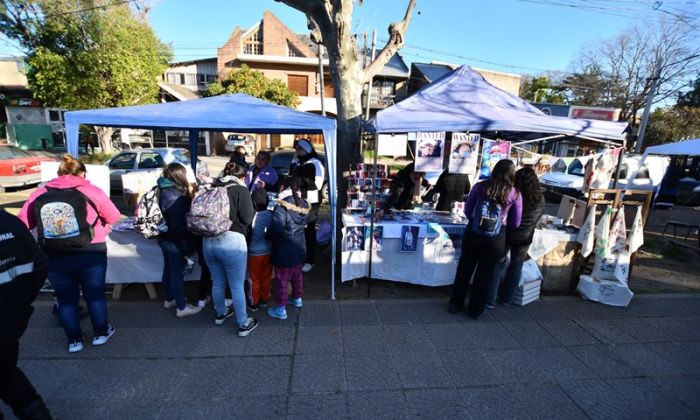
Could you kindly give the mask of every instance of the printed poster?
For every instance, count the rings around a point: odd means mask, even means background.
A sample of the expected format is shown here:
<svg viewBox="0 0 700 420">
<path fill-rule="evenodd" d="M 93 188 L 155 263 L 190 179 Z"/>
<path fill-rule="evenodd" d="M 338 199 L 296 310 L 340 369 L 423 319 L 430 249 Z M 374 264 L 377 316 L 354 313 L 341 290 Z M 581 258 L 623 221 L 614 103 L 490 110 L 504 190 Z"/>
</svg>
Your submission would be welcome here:
<svg viewBox="0 0 700 420">
<path fill-rule="evenodd" d="M 364 226 L 350 226 L 345 228 L 344 249 L 343 251 L 362 251 L 364 248 Z"/>
<path fill-rule="evenodd" d="M 443 158 L 445 141 L 445 131 L 441 132 L 418 132 L 416 138 L 416 147 L 415 170 L 419 172 L 427 172 L 442 171 Z"/>
<path fill-rule="evenodd" d="M 503 141 L 483 140 L 483 146 L 480 173 L 480 179 L 489 178 L 493 168 L 497 162 L 503 159 L 509 159 L 511 146 L 511 143 L 507 141 Z"/>
<path fill-rule="evenodd" d="M 470 174 L 476 173 L 477 161 L 479 149 L 480 135 L 455 132 L 452 135 L 451 150 L 448 171 L 449 173 Z"/>
<path fill-rule="evenodd" d="M 401 245 L 400 252 L 413 252 L 417 251 L 418 236 L 419 230 L 419 226 L 409 225 L 402 226 L 401 239 Z"/>
<path fill-rule="evenodd" d="M 383 251 L 383 226 L 374 226 L 374 230 L 372 232 L 370 226 L 366 226 L 365 229 L 364 240 L 365 238 L 365 249 L 373 251 Z"/>
</svg>

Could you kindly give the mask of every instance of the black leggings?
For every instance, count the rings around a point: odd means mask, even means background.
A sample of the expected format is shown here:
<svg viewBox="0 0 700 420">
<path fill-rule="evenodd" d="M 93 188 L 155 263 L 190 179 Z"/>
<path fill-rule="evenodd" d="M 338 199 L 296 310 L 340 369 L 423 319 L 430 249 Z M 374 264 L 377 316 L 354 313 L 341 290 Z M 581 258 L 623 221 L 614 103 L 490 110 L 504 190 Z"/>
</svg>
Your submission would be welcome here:
<svg viewBox="0 0 700 420">
<path fill-rule="evenodd" d="M 494 274 L 497 263 L 504 253 L 505 247 L 505 228 L 495 237 L 487 237 L 473 234 L 468 226 L 463 238 L 460 258 L 456 274 L 450 301 L 460 306 L 464 305 L 466 294 L 470 279 L 474 276 L 468 308 L 469 315 L 475 319 L 483 313 L 491 283 L 496 280 Z"/>
<path fill-rule="evenodd" d="M 316 223 L 318 212 L 320 207 L 320 203 L 311 204 L 310 209 L 307 220 L 307 224 L 305 230 L 305 236 L 306 254 L 305 263 L 315 264 L 316 250 Z"/>
</svg>

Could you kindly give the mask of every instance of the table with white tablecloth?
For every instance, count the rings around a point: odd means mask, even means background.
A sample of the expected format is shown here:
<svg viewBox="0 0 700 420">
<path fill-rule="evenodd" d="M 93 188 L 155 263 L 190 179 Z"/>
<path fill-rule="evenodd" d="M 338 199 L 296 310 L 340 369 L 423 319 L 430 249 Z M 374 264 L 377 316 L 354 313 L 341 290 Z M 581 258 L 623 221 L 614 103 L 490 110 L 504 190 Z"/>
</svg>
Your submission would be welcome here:
<svg viewBox="0 0 700 420">
<path fill-rule="evenodd" d="M 106 274 L 106 283 L 111 284 L 146 283 L 161 283 L 163 270 L 163 255 L 156 239 L 146 239 L 140 236 L 133 231 L 112 231 L 106 237 L 108 263 Z M 194 269 L 191 274 L 186 275 L 185 280 L 199 280 L 201 269 L 196 263 Z"/>
<path fill-rule="evenodd" d="M 375 226 L 383 226 L 383 242 L 381 251 L 372 251 L 372 267 L 371 278 L 396 281 L 429 286 L 444 286 L 453 284 L 461 251 L 461 238 L 467 225 L 462 224 L 444 224 L 408 223 L 382 221 Z M 347 215 L 343 215 L 344 235 L 342 246 L 342 282 L 369 276 L 369 264 L 370 252 L 365 250 L 357 251 L 346 251 L 345 240 L 345 227 L 362 225 L 369 226 L 368 222 L 358 223 L 358 218 Z M 537 229 L 530 252 L 532 258 L 541 261 L 551 252 L 564 244 L 574 243 L 576 235 L 563 231 L 551 229 Z M 401 230 L 403 225 L 419 225 L 416 252 L 401 252 Z"/>
</svg>

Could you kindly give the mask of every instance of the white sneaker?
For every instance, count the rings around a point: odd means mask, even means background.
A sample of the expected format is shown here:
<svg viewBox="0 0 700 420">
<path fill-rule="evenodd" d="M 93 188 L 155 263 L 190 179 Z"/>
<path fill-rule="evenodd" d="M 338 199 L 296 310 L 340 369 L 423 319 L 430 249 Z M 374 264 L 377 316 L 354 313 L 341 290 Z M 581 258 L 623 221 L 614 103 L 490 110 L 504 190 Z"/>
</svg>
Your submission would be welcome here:
<svg viewBox="0 0 700 420">
<path fill-rule="evenodd" d="M 311 271 L 312 270 L 314 266 L 313 264 L 305 263 L 302 268 L 302 272 L 306 273 Z"/>
<path fill-rule="evenodd" d="M 71 353 L 75 353 L 83 350 L 84 346 L 82 341 L 73 341 L 68 343 L 68 352 Z"/>
<path fill-rule="evenodd" d="M 183 317 L 196 314 L 200 312 L 202 308 L 197 306 L 194 306 L 190 304 L 187 304 L 185 308 L 181 310 L 177 308 L 176 313 L 177 317 Z"/>
<path fill-rule="evenodd" d="M 205 298 L 207 299 L 202 300 L 198 300 L 197 306 L 201 308 L 205 308 L 207 304 L 211 301 L 211 298 L 209 297 Z"/>
<path fill-rule="evenodd" d="M 163 304 L 163 307 L 166 309 L 170 309 L 176 307 L 176 301 L 174 300 L 170 300 L 172 301 L 165 300 Z"/>
<path fill-rule="evenodd" d="M 93 338 L 92 343 L 93 346 L 99 346 L 105 344 L 111 337 L 115 333 L 116 329 L 112 325 L 108 325 L 108 330 L 106 335 L 96 336 Z"/>
<path fill-rule="evenodd" d="M 225 299 L 225 306 L 228 307 L 232 306 L 232 299 Z"/>
</svg>

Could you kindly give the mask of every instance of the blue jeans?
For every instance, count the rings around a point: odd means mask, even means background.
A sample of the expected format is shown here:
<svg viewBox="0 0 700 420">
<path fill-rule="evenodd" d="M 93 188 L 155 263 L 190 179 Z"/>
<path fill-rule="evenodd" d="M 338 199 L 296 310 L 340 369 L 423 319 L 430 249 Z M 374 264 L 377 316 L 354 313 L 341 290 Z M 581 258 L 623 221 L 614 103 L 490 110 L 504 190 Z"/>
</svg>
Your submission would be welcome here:
<svg viewBox="0 0 700 420">
<path fill-rule="evenodd" d="M 83 252 L 57 256 L 52 254 L 50 258 L 48 278 L 54 288 L 56 297 L 58 301 L 58 315 L 69 341 L 78 341 L 83 340 L 83 333 L 81 329 L 79 315 L 79 303 L 81 290 L 86 303 L 95 336 L 106 335 L 108 327 L 107 307 L 105 297 L 105 279 L 107 263 L 107 253 L 95 253 Z"/>
<path fill-rule="evenodd" d="M 184 290 L 184 279 L 183 272 L 185 263 L 184 259 L 185 257 L 174 242 L 159 239 L 158 242 L 163 254 L 164 264 L 164 268 L 162 278 L 162 282 L 165 299 L 169 301 L 175 299 L 177 308 L 181 310 L 185 308 L 187 303 Z"/>
<path fill-rule="evenodd" d="M 498 291 L 498 299 L 501 303 L 512 304 L 513 297 L 522 277 L 522 270 L 524 263 L 528 258 L 528 254 L 527 254 L 530 244 L 524 245 L 515 245 L 511 246 L 510 251 L 511 258 L 506 273 L 505 277 Z"/>
<path fill-rule="evenodd" d="M 244 288 L 244 282 L 246 273 L 247 255 L 247 244 L 244 235 L 236 232 L 229 231 L 214 237 L 204 237 L 203 249 L 206 262 L 211 272 L 212 280 L 212 298 L 215 310 L 218 315 L 226 314 L 225 297 L 225 288 L 227 284 L 230 289 L 237 322 L 239 326 L 244 326 L 247 322 L 246 302 Z"/>
</svg>

